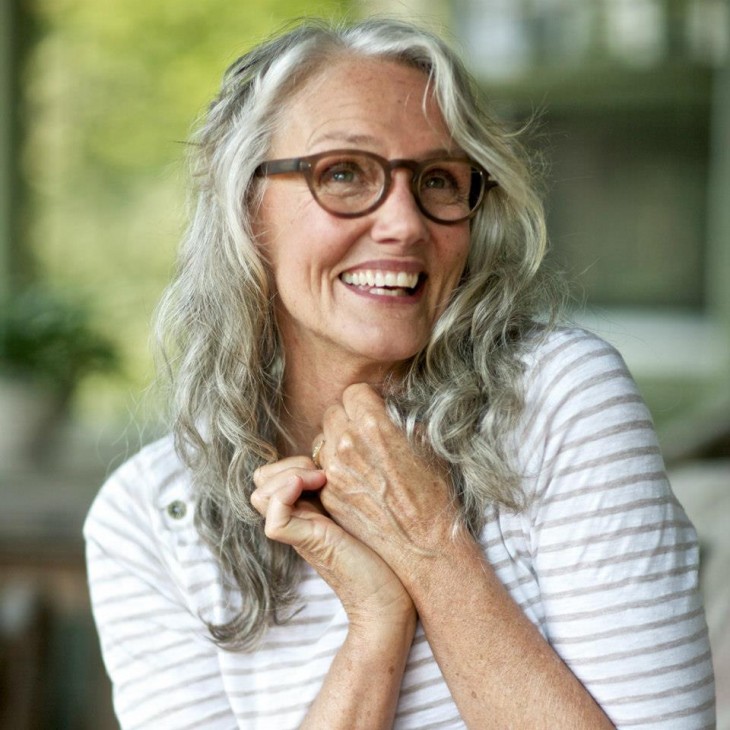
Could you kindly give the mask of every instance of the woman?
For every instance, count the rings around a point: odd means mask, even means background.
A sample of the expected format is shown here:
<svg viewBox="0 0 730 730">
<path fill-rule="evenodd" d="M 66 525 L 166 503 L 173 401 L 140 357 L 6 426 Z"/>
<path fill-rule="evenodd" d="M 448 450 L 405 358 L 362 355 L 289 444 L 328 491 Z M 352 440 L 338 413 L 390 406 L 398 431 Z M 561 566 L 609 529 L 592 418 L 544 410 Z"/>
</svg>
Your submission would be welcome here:
<svg viewBox="0 0 730 730">
<path fill-rule="evenodd" d="M 182 250 L 179 272 L 159 311 L 173 373 L 174 437 L 149 446 L 120 469 L 103 488 L 86 523 L 91 597 L 123 727 L 362 728 L 701 728 L 713 724 L 713 678 L 697 575 L 696 534 L 668 488 L 648 413 L 616 351 L 585 332 L 548 326 L 538 269 L 545 247 L 543 214 L 512 140 L 483 114 L 460 63 L 439 40 L 410 26 L 390 21 L 370 21 L 339 30 L 309 22 L 253 50 L 233 65 L 195 140 L 196 207 Z"/>
</svg>

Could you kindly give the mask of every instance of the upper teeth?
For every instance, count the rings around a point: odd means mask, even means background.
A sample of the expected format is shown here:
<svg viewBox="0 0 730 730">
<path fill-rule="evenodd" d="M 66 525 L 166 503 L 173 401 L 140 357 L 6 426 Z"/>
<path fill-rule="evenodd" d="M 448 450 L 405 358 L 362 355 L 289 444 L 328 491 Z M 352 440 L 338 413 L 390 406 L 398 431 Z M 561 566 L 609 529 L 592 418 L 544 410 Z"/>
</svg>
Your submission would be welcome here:
<svg viewBox="0 0 730 730">
<path fill-rule="evenodd" d="M 414 273 L 366 270 L 342 273 L 342 280 L 346 283 L 359 286 L 382 287 L 393 287 L 414 288 L 418 282 L 418 274 Z"/>
</svg>

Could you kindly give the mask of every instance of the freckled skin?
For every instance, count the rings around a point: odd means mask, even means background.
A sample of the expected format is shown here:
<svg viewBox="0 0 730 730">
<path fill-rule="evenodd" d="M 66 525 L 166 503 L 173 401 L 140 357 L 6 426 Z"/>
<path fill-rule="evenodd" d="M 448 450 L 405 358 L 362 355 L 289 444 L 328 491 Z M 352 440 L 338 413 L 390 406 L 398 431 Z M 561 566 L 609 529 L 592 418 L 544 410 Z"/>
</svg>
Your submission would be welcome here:
<svg viewBox="0 0 730 730">
<path fill-rule="evenodd" d="M 397 564 L 401 555 L 413 552 L 425 557 L 437 555 L 440 546 L 457 519 L 456 509 L 447 481 L 434 472 L 431 466 L 415 454 L 402 432 L 389 421 L 377 417 L 384 409 L 383 399 L 367 386 L 352 386 L 343 397 L 344 407 L 332 407 L 323 417 L 327 468 L 327 484 L 320 494 L 324 506 L 337 522 L 360 540 L 377 546 L 379 552 L 389 564 Z"/>
<path fill-rule="evenodd" d="M 288 363 L 323 365 L 333 359 L 359 367 L 380 365 L 381 371 L 417 353 L 423 347 L 462 273 L 469 248 L 469 223 L 446 226 L 427 220 L 418 209 L 409 188 L 407 171 L 397 170 L 387 200 L 374 213 L 354 219 L 342 219 L 329 214 L 315 202 L 302 176 L 277 176 L 266 179 L 263 202 L 254 225 L 264 252 L 271 262 L 277 293 L 277 315 Z M 308 82 L 288 108 L 282 132 L 274 137 L 269 159 L 300 156 L 338 148 L 361 148 L 388 158 L 424 159 L 454 147 L 435 101 L 428 95 L 424 113 L 423 102 L 428 80 L 420 71 L 391 62 L 359 60 L 339 62 Z M 395 271 L 400 267 L 416 267 L 427 277 L 421 296 L 407 304 L 403 298 L 361 296 L 341 281 L 342 273 L 371 268 L 369 261 Z"/>
<path fill-rule="evenodd" d="M 339 730 L 391 728 L 418 617 L 445 681 L 467 728 L 608 729 L 612 724 L 507 593 L 476 542 L 458 522 L 458 512 L 445 471 L 415 451 L 387 415 L 379 387 L 385 376 L 422 349 L 461 275 L 469 246 L 469 225 L 442 226 L 424 218 L 415 204 L 404 174 L 399 173 L 385 204 L 369 215 L 349 220 L 333 217 L 317 205 L 301 177 L 267 179 L 262 206 L 255 224 L 258 242 L 269 261 L 276 285 L 276 313 L 286 357 L 284 380 L 285 424 L 295 445 L 285 457 L 256 471 L 251 502 L 264 518 L 266 536 L 293 547 L 335 591 L 348 617 L 347 635 L 301 728 Z M 270 157 L 295 157 L 337 147 L 361 147 L 387 158 L 423 159 L 450 147 L 450 136 L 432 97 L 422 106 L 427 79 L 420 72 L 389 61 L 340 62 L 307 83 L 285 113 L 283 131 L 274 138 Z M 342 281 L 342 273 L 383 264 L 390 270 L 417 267 L 426 277 L 422 295 L 413 299 L 363 296 Z M 310 457 L 312 445 L 324 438 L 316 466 Z"/>
</svg>

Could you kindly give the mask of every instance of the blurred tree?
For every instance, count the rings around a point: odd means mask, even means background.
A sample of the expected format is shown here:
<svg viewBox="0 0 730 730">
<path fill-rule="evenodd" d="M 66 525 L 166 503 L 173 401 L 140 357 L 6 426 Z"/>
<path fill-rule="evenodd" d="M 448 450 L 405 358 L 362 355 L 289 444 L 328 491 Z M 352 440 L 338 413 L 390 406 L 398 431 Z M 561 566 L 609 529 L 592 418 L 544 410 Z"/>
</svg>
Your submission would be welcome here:
<svg viewBox="0 0 730 730">
<path fill-rule="evenodd" d="M 105 415 L 128 408 L 126 392 L 137 391 L 150 375 L 147 333 L 150 313 L 170 273 L 176 243 L 184 222 L 183 143 L 194 121 L 215 93 L 224 69 L 241 53 L 287 21 L 306 14 L 340 18 L 348 12 L 348 0 L 258 0 L 251 2 L 180 0 L 27 0 L 41 31 L 24 82 L 24 101 L 28 110 L 27 142 L 23 155 L 23 170 L 31 191 L 32 218 L 27 237 L 43 274 L 58 286 L 78 290 L 97 303 L 101 327 L 121 342 L 132 383 L 91 383 L 82 393 L 84 405 Z"/>
<path fill-rule="evenodd" d="M 20 81 L 34 33 L 32 18 L 22 0 L 4 0 L 0 5 L 0 296 L 8 295 L 23 281 L 31 276 L 33 265 L 29 251 L 22 246 L 23 219 L 25 214 L 26 186 L 20 171 L 20 157 L 18 152 L 23 136 L 23 108 Z"/>
</svg>

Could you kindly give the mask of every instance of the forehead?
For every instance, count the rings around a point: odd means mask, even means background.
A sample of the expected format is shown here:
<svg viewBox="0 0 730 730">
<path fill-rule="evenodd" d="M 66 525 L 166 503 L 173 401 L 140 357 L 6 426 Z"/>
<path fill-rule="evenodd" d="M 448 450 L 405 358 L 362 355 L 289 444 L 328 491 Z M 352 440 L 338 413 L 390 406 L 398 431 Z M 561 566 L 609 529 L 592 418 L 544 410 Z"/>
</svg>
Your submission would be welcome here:
<svg viewBox="0 0 730 730">
<path fill-rule="evenodd" d="M 304 82 L 283 110 L 279 130 L 272 141 L 272 146 L 278 153 L 299 154 L 340 146 L 378 147 L 384 154 L 389 143 L 398 144 L 407 140 L 416 145 L 431 145 L 435 148 L 451 148 L 450 135 L 425 73 L 416 68 L 390 60 L 378 59 L 346 58 L 335 61 Z"/>
</svg>

